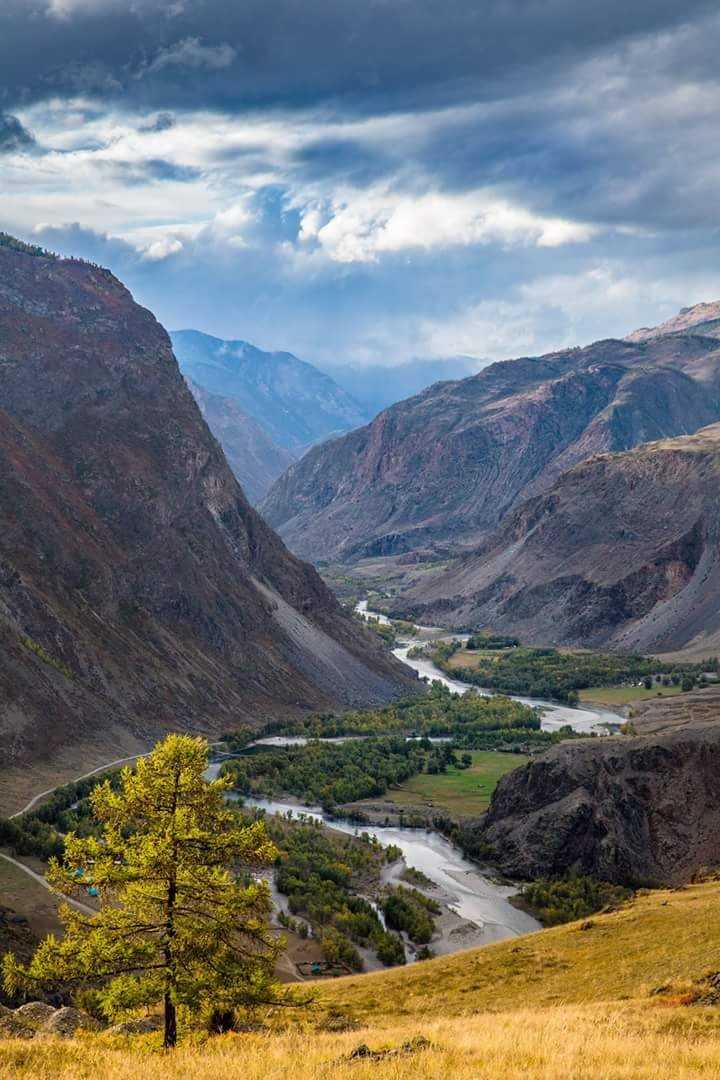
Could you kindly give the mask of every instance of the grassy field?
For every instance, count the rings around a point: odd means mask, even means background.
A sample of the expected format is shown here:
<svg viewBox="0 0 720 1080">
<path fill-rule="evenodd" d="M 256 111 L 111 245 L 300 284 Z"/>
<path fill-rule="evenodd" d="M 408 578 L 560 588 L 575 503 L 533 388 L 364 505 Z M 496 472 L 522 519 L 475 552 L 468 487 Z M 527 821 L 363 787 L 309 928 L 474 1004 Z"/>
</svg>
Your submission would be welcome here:
<svg viewBox="0 0 720 1080">
<path fill-rule="evenodd" d="M 450 656 L 447 662 L 448 667 L 454 669 L 466 668 L 471 669 L 476 668 L 490 660 L 496 662 L 499 658 L 507 650 L 474 650 L 470 651 L 462 649 Z"/>
<path fill-rule="evenodd" d="M 720 920 L 720 883 L 712 883 L 642 894 L 619 911 L 478 949 L 375 974 L 351 977 L 319 985 L 316 1004 L 299 1018 L 281 1013 L 282 1031 L 223 1036 L 200 1046 L 190 1042 L 169 1056 L 160 1053 L 158 1035 L 123 1041 L 100 1035 L 70 1040 L 0 1041 L 0 1077 L 106 1080 L 209 1080 L 216 1077 L 249 1080 L 371 1080 L 602 1080 L 685 1080 L 720 1076 L 720 1008 L 694 1003 L 690 984 L 720 969 L 720 940 L 715 930 Z M 354 1029 L 331 1033 L 322 1029 L 332 1014 L 354 1025 Z M 349 1057 L 364 1044 L 369 1053 Z"/>
<path fill-rule="evenodd" d="M 720 884 L 716 882 L 674 890 L 660 890 L 638 895 L 634 901 L 613 913 L 595 916 L 583 923 L 572 923 L 482 948 L 435 959 L 403 969 L 337 980 L 323 988 L 323 999 L 369 1022 L 381 1023 L 389 1000 L 393 1002 L 396 1016 L 408 1019 L 424 1016 L 434 987 L 442 997 L 443 1013 L 450 1015 L 489 1010 L 501 1011 L 637 998 L 671 982 L 697 979 L 709 972 L 720 971 L 720 936 L 714 930 L 720 920 Z"/>
<path fill-rule="evenodd" d="M 399 788 L 394 788 L 386 794 L 388 799 L 401 806 L 426 804 L 435 808 L 445 810 L 452 814 L 472 816 L 483 812 L 489 804 L 490 797 L 498 781 L 504 774 L 525 763 L 529 759 L 523 755 L 488 751 L 472 751 L 473 763 L 470 769 L 463 770 L 449 767 L 447 773 L 434 775 L 423 773 L 411 778 Z"/>
<path fill-rule="evenodd" d="M 59 903 L 45 888 L 22 871 L 4 859 L 0 859 L 0 903 L 27 917 L 29 926 L 34 935 L 42 937 L 51 932 L 57 932 L 60 927 L 57 911 Z M 40 872 L 37 861 L 32 867 Z"/>
<path fill-rule="evenodd" d="M 681 686 L 670 686 L 655 686 L 651 689 L 647 689 L 643 686 L 601 687 L 592 687 L 578 691 L 581 702 L 595 702 L 619 705 L 656 698 L 676 695 L 682 692 Z"/>
<path fill-rule="evenodd" d="M 68 1041 L 0 1042 L 0 1076 L 18 1078 L 52 1077 L 56 1080 L 188 1080 L 324 1080 L 496 1080 L 687 1080 L 699 1077 L 716 1078 L 720 1071 L 720 1046 L 717 1010 L 655 1007 L 647 1002 L 515 1011 L 500 1016 L 487 1013 L 448 1022 L 432 1015 L 413 1023 L 395 1024 L 381 1031 L 370 1028 L 340 1034 L 304 1033 L 277 1035 L 248 1034 L 223 1036 L 199 1047 L 187 1046 L 165 1055 L 149 1043 L 146 1049 L 110 1044 L 100 1036 Z M 379 1056 L 349 1057 L 362 1044 Z M 428 1040 L 428 1047 L 413 1049 L 412 1039 Z"/>
</svg>

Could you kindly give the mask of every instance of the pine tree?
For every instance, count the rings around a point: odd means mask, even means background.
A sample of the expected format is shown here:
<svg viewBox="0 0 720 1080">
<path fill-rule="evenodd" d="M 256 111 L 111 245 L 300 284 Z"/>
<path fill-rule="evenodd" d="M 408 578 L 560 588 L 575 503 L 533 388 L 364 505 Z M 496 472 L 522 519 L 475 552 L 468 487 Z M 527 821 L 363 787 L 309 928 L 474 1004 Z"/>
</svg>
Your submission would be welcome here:
<svg viewBox="0 0 720 1080">
<path fill-rule="evenodd" d="M 225 800 L 229 777 L 207 782 L 208 746 L 203 739 L 171 734 L 133 769 L 124 768 L 118 791 L 106 780 L 90 793 L 93 812 L 101 826 L 100 835 L 83 838 L 69 834 L 62 863 L 52 860 L 47 878 L 53 888 L 66 895 L 87 895 L 88 886 L 97 893 L 101 910 L 91 917 L 65 906 L 61 909 L 64 937 L 47 936 L 26 968 L 8 953 L 3 962 L 5 988 L 12 993 L 22 989 L 88 987 L 97 989 L 103 1010 L 110 1018 L 128 1010 L 164 1003 L 164 1046 L 173 1047 L 177 1040 L 177 1008 L 184 1005 L 194 1012 L 276 1001 L 273 973 L 279 946 L 268 925 L 271 903 L 267 881 L 253 879 L 246 870 L 271 863 L 277 854 L 261 822 L 242 826 Z"/>
</svg>

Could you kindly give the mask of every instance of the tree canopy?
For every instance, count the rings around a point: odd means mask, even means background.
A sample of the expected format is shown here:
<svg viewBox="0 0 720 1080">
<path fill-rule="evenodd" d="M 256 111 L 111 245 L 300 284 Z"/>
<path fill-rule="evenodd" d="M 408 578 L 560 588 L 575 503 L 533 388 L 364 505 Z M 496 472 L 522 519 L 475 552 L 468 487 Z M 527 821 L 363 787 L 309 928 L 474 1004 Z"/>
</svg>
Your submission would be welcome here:
<svg viewBox="0 0 720 1080">
<path fill-rule="evenodd" d="M 67 835 L 63 860 L 52 859 L 47 877 L 52 888 L 68 896 L 97 895 L 99 912 L 89 917 L 65 905 L 61 909 L 64 937 L 47 936 L 26 967 L 9 954 L 3 960 L 4 983 L 9 993 L 31 989 L 80 987 L 96 989 L 102 1009 L 110 1017 L 163 1002 L 165 1014 L 165 1046 L 177 1043 L 177 1007 L 187 1007 L 194 1012 L 226 1010 L 278 999 L 273 975 L 279 944 L 268 928 L 271 903 L 268 882 L 247 872 L 271 863 L 278 855 L 261 821 L 242 825 L 224 798 L 230 779 L 205 780 L 209 748 L 203 739 L 171 734 L 133 768 L 124 769 L 117 790 L 107 781 L 96 786 L 89 797 L 99 825 L 98 836 Z"/>
</svg>

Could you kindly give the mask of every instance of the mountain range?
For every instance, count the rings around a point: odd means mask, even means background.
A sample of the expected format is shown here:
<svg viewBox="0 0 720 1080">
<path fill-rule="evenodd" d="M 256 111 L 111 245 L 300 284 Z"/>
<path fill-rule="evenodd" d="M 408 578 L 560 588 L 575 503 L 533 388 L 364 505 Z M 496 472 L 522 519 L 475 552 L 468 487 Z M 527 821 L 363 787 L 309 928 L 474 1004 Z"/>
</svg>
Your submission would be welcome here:
<svg viewBox="0 0 720 1080">
<path fill-rule="evenodd" d="M 80 766 L 107 760 L 109 747 L 129 753 L 169 728 L 212 733 L 277 715 L 296 714 L 318 707 L 386 701 L 413 685 L 409 673 L 382 648 L 373 634 L 348 617 L 312 568 L 295 558 L 247 502 L 180 373 L 166 332 L 109 271 L 74 259 L 63 260 L 7 239 L 0 241 L 0 711 L 4 802 L 28 784 L 27 767 L 52 763 L 53 774 L 77 775 Z"/>
<path fill-rule="evenodd" d="M 287 352 L 266 352 L 244 341 L 227 341 L 193 330 L 182 330 L 171 333 L 172 345 L 181 369 L 187 378 L 209 392 L 234 401 L 243 412 L 258 422 L 273 441 L 298 456 L 309 446 L 366 423 L 370 416 L 369 411 L 358 403 L 327 374 Z"/>
<path fill-rule="evenodd" d="M 477 545 L 511 512 L 527 500 L 550 490 L 566 470 L 598 453 L 626 450 L 647 441 L 689 433 L 720 419 L 720 346 L 717 339 L 716 304 L 684 313 L 681 326 L 642 332 L 642 340 L 603 340 L 583 348 L 496 363 L 463 380 L 440 383 L 382 412 L 368 425 L 311 450 L 276 482 L 262 506 L 263 513 L 296 553 L 318 560 L 357 560 L 367 556 L 460 552 Z"/>
</svg>

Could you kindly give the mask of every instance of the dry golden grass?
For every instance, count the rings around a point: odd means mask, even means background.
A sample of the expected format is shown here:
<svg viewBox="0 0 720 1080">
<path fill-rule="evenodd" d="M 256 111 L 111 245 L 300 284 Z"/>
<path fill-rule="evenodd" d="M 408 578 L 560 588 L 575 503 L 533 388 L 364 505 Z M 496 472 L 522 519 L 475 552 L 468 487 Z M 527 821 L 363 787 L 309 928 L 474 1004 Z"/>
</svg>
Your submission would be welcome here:
<svg viewBox="0 0 720 1080">
<path fill-rule="evenodd" d="M 200 1047 L 181 1047 L 169 1056 L 160 1052 L 156 1044 L 113 1046 L 101 1035 L 70 1041 L 0 1042 L 0 1075 L 4 1078 L 53 1078 L 57 1080 L 229 1080 L 326 1080 L 416 1080 L 422 1078 L 465 1080 L 667 1080 L 720 1076 L 720 1047 L 718 1010 L 665 1008 L 646 1002 L 632 1005 L 600 1005 L 479 1015 L 447 1021 L 428 1019 L 383 1030 L 367 1029 L 340 1034 L 235 1035 L 218 1038 Z M 372 1050 L 395 1049 L 418 1035 L 430 1040 L 431 1048 L 379 1058 L 347 1060 L 353 1049 L 363 1042 Z"/>
<path fill-rule="evenodd" d="M 618 911 L 487 946 L 409 966 L 366 975 L 342 978 L 320 986 L 321 1000 L 356 1015 L 365 1022 L 382 1024 L 390 1003 L 394 1022 L 424 1015 L 438 1007 L 448 1017 L 472 1011 L 501 1010 L 635 998 L 653 988 L 681 980 L 696 980 L 706 973 L 720 971 L 720 883 L 715 882 L 674 890 L 660 890 L 643 894 Z"/>
<path fill-rule="evenodd" d="M 317 1007 L 299 1019 L 297 1028 L 273 1033 L 233 1035 L 210 1040 L 203 1046 L 187 1045 L 168 1056 L 159 1052 L 159 1035 L 124 1040 L 98 1035 L 67 1041 L 0 1041 L 0 1078 L 70 1080 L 206 1080 L 222 1078 L 249 1080 L 419 1080 L 673 1080 L 720 1076 L 720 1008 L 679 1004 L 694 997 L 681 990 L 720 967 L 720 884 L 715 882 L 642 895 L 620 911 L 552 929 L 503 943 L 381 973 L 347 978 L 319 985 Z M 348 1055 L 362 1043 L 374 1051 L 402 1049 L 403 1044 L 419 1036 L 430 1041 L 431 1048 L 373 1058 L 348 1059 Z M 331 1010 L 366 1026 L 361 1029 L 332 1034 L 312 1029 Z M 658 996 L 649 992 L 669 984 L 678 989 Z"/>
</svg>

